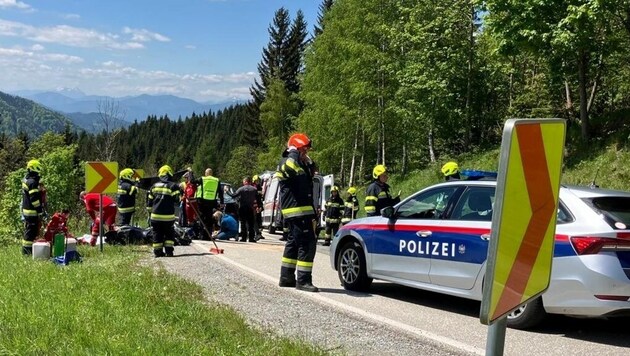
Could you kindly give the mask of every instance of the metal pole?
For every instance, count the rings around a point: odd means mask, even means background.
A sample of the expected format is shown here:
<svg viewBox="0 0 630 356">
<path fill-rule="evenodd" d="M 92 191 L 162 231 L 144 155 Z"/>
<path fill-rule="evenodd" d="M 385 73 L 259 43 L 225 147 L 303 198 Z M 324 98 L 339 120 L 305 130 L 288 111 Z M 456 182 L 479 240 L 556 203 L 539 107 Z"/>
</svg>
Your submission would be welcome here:
<svg viewBox="0 0 630 356">
<path fill-rule="evenodd" d="M 506 333 L 507 321 L 507 317 L 503 316 L 495 321 L 495 322 L 488 327 L 487 341 L 486 348 L 486 356 L 502 356 L 504 352 L 505 337 Z"/>
<path fill-rule="evenodd" d="M 100 249 L 101 252 L 103 252 L 103 238 L 104 232 L 103 234 L 104 229 L 103 212 L 103 195 L 101 192 L 99 195 L 99 222 L 100 220 L 99 229 Z"/>
</svg>

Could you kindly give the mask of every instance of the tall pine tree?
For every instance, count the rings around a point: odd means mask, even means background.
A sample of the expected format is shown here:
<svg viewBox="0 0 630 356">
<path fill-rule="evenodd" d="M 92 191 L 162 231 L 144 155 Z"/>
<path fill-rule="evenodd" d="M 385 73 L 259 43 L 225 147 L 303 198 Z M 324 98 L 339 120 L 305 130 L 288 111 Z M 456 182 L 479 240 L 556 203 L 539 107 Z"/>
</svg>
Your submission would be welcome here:
<svg viewBox="0 0 630 356">
<path fill-rule="evenodd" d="M 323 31 L 324 27 L 324 18 L 327 12 L 332 6 L 334 2 L 334 0 L 323 0 L 319 7 L 319 11 L 317 21 L 318 21 L 317 25 L 314 26 L 314 35 L 316 36 L 320 35 Z"/>
</svg>

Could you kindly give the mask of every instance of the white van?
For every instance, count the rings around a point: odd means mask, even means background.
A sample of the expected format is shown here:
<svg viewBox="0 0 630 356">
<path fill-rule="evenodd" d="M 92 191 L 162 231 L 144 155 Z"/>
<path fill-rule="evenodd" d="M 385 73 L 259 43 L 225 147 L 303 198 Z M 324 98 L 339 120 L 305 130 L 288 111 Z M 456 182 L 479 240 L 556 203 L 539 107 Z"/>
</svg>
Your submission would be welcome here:
<svg viewBox="0 0 630 356">
<path fill-rule="evenodd" d="M 279 197 L 279 183 L 278 179 L 274 177 L 275 172 L 267 171 L 259 175 L 261 181 L 263 193 L 262 227 L 267 229 L 271 233 L 282 230 L 282 218 Z M 330 175 L 322 176 L 317 174 L 313 178 L 313 195 L 314 205 L 317 210 L 318 216 L 318 232 L 325 227 L 324 210 L 326 201 L 330 195 L 331 188 L 334 184 L 334 176 Z"/>
</svg>

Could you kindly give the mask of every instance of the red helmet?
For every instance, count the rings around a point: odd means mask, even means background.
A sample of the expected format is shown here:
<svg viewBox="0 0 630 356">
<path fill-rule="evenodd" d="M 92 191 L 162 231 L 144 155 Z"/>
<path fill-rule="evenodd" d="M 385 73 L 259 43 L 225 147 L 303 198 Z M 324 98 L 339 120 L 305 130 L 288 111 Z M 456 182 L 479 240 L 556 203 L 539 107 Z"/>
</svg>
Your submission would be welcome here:
<svg viewBox="0 0 630 356">
<path fill-rule="evenodd" d="M 300 133 L 296 133 L 291 136 L 288 141 L 287 146 L 287 147 L 291 147 L 292 146 L 299 150 L 299 149 L 304 148 L 310 148 L 312 143 L 312 142 L 309 137 L 304 134 Z"/>
</svg>

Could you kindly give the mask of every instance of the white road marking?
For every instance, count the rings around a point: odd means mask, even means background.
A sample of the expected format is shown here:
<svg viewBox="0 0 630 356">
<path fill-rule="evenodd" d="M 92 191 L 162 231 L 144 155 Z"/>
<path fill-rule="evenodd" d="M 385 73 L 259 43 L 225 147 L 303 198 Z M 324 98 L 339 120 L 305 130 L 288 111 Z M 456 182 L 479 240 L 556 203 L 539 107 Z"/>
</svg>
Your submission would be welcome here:
<svg viewBox="0 0 630 356">
<path fill-rule="evenodd" d="M 284 288 L 289 292 L 298 293 L 301 295 L 312 299 L 358 315 L 364 318 L 388 325 L 419 337 L 431 340 L 440 344 L 444 344 L 456 349 L 466 352 L 479 355 L 485 355 L 485 350 L 469 345 L 453 339 L 435 334 L 404 323 L 353 307 L 329 298 L 321 294 L 315 293 L 304 292 L 291 288 Z M 235 261 L 222 254 L 217 256 L 224 261 L 261 278 L 262 279 L 275 285 L 278 283 L 278 278 L 270 276 Z M 193 247 L 200 251 L 207 251 L 207 246 L 196 244 L 192 244 Z"/>
</svg>

